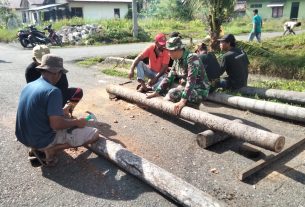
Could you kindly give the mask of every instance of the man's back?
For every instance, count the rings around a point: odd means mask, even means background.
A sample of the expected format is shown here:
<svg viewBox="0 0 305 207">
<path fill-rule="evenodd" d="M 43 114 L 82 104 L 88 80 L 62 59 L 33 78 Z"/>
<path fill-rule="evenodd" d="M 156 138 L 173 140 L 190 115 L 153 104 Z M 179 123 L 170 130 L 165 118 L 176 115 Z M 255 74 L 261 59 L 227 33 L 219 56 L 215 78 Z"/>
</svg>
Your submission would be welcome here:
<svg viewBox="0 0 305 207">
<path fill-rule="evenodd" d="M 255 24 L 255 31 L 253 32 L 261 33 L 262 21 L 261 17 L 257 14 L 258 15 L 253 16 L 253 24 Z"/>
<path fill-rule="evenodd" d="M 225 53 L 221 62 L 220 66 L 223 72 L 225 70 L 228 76 L 229 87 L 233 89 L 237 89 L 247 85 L 248 71 L 248 67 L 249 61 L 247 55 L 237 48 L 232 48 L 232 49 Z"/>
<path fill-rule="evenodd" d="M 214 53 L 208 53 L 206 54 L 200 54 L 199 57 L 200 58 L 202 62 L 205 67 L 208 78 L 210 80 L 218 79 L 219 78 L 221 74 L 221 70 L 218 62 L 216 57 Z"/>
<path fill-rule="evenodd" d="M 16 120 L 16 136 L 20 142 L 28 146 L 36 148 L 44 148 L 53 141 L 55 134 L 54 130 L 50 127 L 49 122 L 49 115 L 63 115 L 62 106 L 62 97 L 61 93 L 59 89 L 52 85 L 42 78 L 40 78 L 35 81 L 28 84 L 25 87 L 22 91 L 20 96 Z"/>
</svg>

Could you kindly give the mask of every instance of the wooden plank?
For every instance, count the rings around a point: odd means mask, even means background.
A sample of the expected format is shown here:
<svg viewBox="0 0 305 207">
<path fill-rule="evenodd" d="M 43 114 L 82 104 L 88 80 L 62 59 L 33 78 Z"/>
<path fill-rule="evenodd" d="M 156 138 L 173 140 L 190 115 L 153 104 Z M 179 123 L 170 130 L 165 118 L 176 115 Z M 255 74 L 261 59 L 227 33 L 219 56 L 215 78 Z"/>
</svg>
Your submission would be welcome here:
<svg viewBox="0 0 305 207">
<path fill-rule="evenodd" d="M 239 176 L 239 180 L 243 181 L 243 180 L 251 175 L 252 175 L 267 166 L 278 160 L 284 156 L 288 154 L 300 146 L 305 143 L 305 138 L 302 139 L 287 146 L 287 148 L 283 150 L 283 151 L 279 153 L 274 155 L 274 154 L 267 156 L 264 160 L 260 160 L 256 162 L 248 168 L 240 173 Z"/>
</svg>

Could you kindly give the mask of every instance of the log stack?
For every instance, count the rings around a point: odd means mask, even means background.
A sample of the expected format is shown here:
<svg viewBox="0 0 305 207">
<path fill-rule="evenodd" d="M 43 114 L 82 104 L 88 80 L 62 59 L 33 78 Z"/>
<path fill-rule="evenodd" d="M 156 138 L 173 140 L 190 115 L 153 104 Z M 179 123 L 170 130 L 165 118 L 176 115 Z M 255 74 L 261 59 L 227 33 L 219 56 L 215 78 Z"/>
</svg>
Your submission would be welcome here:
<svg viewBox="0 0 305 207">
<path fill-rule="evenodd" d="M 197 123 L 202 124 L 206 126 L 212 130 L 223 132 L 231 136 L 245 141 L 255 145 L 272 151 L 279 152 L 283 149 L 285 142 L 285 137 L 277 134 L 260 129 L 249 126 L 241 123 L 237 123 L 227 119 L 198 110 L 191 108 L 186 106 L 182 108 L 179 117 Z M 174 103 L 167 101 L 165 101 L 159 98 L 147 99 L 145 94 L 139 93 L 133 90 L 125 88 L 121 86 L 109 85 L 106 89 L 108 93 L 112 94 L 132 102 L 148 106 L 152 108 L 169 114 L 174 115 Z"/>
</svg>

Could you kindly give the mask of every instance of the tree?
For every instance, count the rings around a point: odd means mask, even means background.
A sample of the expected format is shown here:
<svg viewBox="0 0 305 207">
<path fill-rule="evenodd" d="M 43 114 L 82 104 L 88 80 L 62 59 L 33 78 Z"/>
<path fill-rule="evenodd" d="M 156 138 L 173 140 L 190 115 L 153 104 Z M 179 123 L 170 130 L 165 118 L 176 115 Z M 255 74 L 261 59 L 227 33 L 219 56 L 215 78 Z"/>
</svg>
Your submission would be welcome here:
<svg viewBox="0 0 305 207">
<path fill-rule="evenodd" d="M 141 6 L 142 4 L 141 16 L 148 17 L 153 17 L 157 18 L 166 19 L 188 20 L 192 20 L 193 18 L 193 9 L 191 5 L 187 2 L 186 2 L 179 0 L 161 0 L 163 1 L 157 0 L 139 0 Z"/>
<path fill-rule="evenodd" d="M 204 10 L 206 13 L 207 26 L 209 27 L 209 34 L 211 38 L 211 40 L 210 45 L 212 50 L 219 50 L 219 45 L 217 41 L 217 40 L 220 36 L 222 23 L 227 20 L 234 10 L 234 6 L 236 2 L 236 0 L 184 0 L 183 3 L 186 4 L 191 5 L 194 11 L 195 10 L 200 11 Z"/>
<path fill-rule="evenodd" d="M 13 18 L 14 18 L 16 22 L 17 21 L 17 17 L 15 13 L 12 12 L 10 8 L 9 9 L 10 4 L 8 0 L 0 0 L 0 28 L 5 28 L 9 25 L 7 25 L 8 21 L 9 20 Z"/>
</svg>

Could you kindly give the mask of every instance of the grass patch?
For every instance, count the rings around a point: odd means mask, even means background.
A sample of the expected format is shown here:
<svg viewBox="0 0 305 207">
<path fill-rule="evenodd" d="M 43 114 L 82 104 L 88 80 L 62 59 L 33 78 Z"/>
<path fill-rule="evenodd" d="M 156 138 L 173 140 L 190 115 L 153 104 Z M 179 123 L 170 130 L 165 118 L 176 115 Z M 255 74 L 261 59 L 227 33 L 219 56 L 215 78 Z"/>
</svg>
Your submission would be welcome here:
<svg viewBox="0 0 305 207">
<path fill-rule="evenodd" d="M 96 64 L 101 62 L 105 60 L 104 59 L 100 57 L 91 57 L 93 58 L 88 58 L 77 62 L 77 64 L 80 64 L 78 65 L 89 67 L 93 65 L 97 65 Z"/>
<path fill-rule="evenodd" d="M 12 41 L 16 39 L 17 39 L 17 34 L 18 30 L 9 30 L 5 29 L 1 28 L 3 29 L 0 28 L 0 41 L 3 42 L 7 43 Z"/>
<path fill-rule="evenodd" d="M 252 24 L 252 16 L 246 16 L 242 17 L 239 17 L 228 23 L 224 23 L 223 25 L 223 29 L 226 34 L 230 33 L 235 34 L 250 33 L 251 30 L 253 25 Z M 289 19 L 285 19 L 284 18 L 280 19 L 271 19 L 263 20 L 263 25 L 262 32 L 266 32 L 283 31 L 283 24 Z"/>
<path fill-rule="evenodd" d="M 305 83 L 304 81 L 292 80 L 277 80 L 273 81 L 258 81 L 252 82 L 249 85 L 256 87 L 263 88 L 268 88 L 284 90 L 289 90 L 294 91 L 305 92 Z"/>
<path fill-rule="evenodd" d="M 102 72 L 103 73 L 110 76 L 121 77 L 127 78 L 128 77 L 128 73 L 129 72 L 120 70 L 109 68 L 105 68 L 107 69 L 103 69 Z"/>
<path fill-rule="evenodd" d="M 238 42 L 238 46 L 244 50 L 247 53 L 250 60 L 250 64 L 249 69 L 251 73 L 279 77 L 287 79 L 305 80 L 305 52 L 303 46 L 305 43 L 305 33 L 302 34 L 278 37 L 264 41 L 263 43 L 251 42 Z"/>
</svg>

